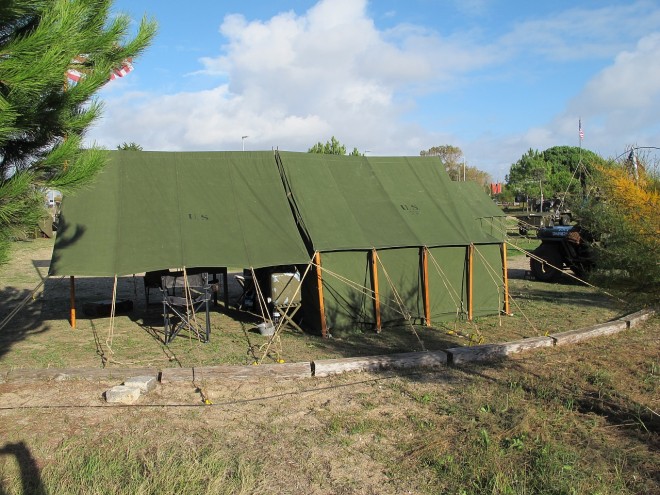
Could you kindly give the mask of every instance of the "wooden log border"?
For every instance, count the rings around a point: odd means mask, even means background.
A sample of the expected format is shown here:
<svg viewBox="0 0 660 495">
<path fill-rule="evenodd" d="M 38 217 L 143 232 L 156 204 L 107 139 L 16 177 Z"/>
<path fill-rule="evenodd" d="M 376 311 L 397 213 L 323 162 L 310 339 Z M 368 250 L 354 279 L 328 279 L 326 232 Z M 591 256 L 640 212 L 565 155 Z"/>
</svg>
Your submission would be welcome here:
<svg viewBox="0 0 660 495">
<path fill-rule="evenodd" d="M 79 380 L 102 381 L 121 381 L 132 377 L 149 375 L 158 378 L 159 370 L 152 368 L 60 368 L 28 369 L 16 368 L 6 373 L 4 379 L 7 381 L 24 381 L 28 382 L 45 381 L 58 381 Z M 0 383 L 2 379 L 0 376 Z"/>
<path fill-rule="evenodd" d="M 421 368 L 435 368 L 447 365 L 447 354 L 443 351 L 428 351 L 424 352 L 403 353 L 386 355 L 331 359 L 321 360 L 313 362 L 313 376 L 318 377 L 324 377 L 349 372 L 384 371 L 382 370 Z"/>
<path fill-rule="evenodd" d="M 149 368 L 83 368 L 15 369 L 0 373 L 0 383 L 8 381 L 21 381 L 114 380 L 120 381 L 135 376 L 153 375 L 162 383 L 204 381 L 287 379 L 298 379 L 316 377 L 325 377 L 342 373 L 442 367 L 448 365 L 461 365 L 472 362 L 489 362 L 504 359 L 513 354 L 544 347 L 551 347 L 579 342 L 596 337 L 615 334 L 637 326 L 657 314 L 655 309 L 645 309 L 605 323 L 585 328 L 503 343 L 451 348 L 445 350 L 404 353 L 384 355 L 320 360 L 309 362 L 241 366 L 229 365 L 189 368 L 164 368 L 160 370 Z"/>
<path fill-rule="evenodd" d="M 511 354 L 517 353 L 540 347 L 551 347 L 555 345 L 552 337 L 535 337 L 521 340 L 503 343 L 478 345 L 465 347 L 458 347 L 447 349 L 449 357 L 449 364 L 454 365 L 459 365 L 468 362 L 474 362 L 495 361 L 505 358 Z"/>
</svg>

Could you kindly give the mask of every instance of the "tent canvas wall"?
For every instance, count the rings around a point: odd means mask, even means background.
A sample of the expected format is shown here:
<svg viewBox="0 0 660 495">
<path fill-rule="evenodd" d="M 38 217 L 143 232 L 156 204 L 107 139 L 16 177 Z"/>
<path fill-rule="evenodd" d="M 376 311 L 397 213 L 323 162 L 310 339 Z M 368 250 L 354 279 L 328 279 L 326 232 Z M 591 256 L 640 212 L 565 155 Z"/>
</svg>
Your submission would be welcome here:
<svg viewBox="0 0 660 495">
<path fill-rule="evenodd" d="M 425 157 L 353 157 L 280 152 L 277 157 L 309 250 L 321 252 L 323 304 L 329 328 L 373 327 L 388 321 L 395 322 L 410 317 L 417 322 L 453 319 L 458 315 L 496 313 L 501 310 L 503 295 L 501 237 L 485 231 L 478 218 L 484 214 L 463 190 L 450 181 L 439 160 Z M 314 294 L 319 287 L 309 287 L 305 293 Z M 373 304 L 378 291 L 379 304 Z"/>
<path fill-rule="evenodd" d="M 438 159 L 423 157 L 354 157 L 282 152 L 145 152 L 109 151 L 110 162 L 91 186 L 65 199 L 49 274 L 111 276 L 180 267 L 270 267 L 280 265 L 305 265 L 317 250 L 322 255 L 321 291 L 313 284 L 320 279 L 309 276 L 303 303 L 307 327 L 323 328 L 322 307 L 330 328 L 373 327 L 378 321 L 399 321 L 409 313 L 414 320 L 436 321 L 466 314 L 496 313 L 501 310 L 502 288 L 501 239 L 480 223 L 485 214 L 445 173 Z M 374 305 L 372 289 L 379 287 L 380 305 Z"/>
</svg>

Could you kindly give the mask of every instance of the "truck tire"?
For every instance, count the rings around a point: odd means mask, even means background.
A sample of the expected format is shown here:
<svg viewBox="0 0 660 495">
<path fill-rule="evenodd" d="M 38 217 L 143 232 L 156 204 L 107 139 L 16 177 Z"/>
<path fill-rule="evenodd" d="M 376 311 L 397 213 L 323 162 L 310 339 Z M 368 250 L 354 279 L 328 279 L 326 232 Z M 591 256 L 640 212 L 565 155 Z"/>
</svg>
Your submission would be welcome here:
<svg viewBox="0 0 660 495">
<path fill-rule="evenodd" d="M 558 246 L 551 244 L 541 244 L 532 254 L 541 259 L 530 258 L 530 270 L 537 280 L 544 282 L 550 282 L 558 278 L 561 272 L 562 262 L 562 257 Z"/>
</svg>

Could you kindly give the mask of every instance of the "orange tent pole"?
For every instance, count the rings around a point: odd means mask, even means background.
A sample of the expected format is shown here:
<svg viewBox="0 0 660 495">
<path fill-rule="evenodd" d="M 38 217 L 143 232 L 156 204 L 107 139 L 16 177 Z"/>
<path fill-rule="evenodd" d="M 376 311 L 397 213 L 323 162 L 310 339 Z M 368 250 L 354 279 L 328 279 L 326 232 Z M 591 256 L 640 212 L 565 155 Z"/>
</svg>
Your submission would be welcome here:
<svg viewBox="0 0 660 495">
<path fill-rule="evenodd" d="M 507 255 L 507 248 L 506 243 L 502 243 L 501 249 L 502 259 L 503 272 L 504 290 L 504 310 L 505 314 L 510 315 L 509 297 L 508 278 Z"/>
<path fill-rule="evenodd" d="M 379 292 L 378 277 L 377 254 L 376 249 L 372 249 L 371 254 L 371 262 L 370 264 L 371 268 L 371 272 L 372 286 L 374 293 L 374 312 L 376 320 L 376 332 L 380 332 L 382 328 L 381 320 L 380 303 Z"/>
<path fill-rule="evenodd" d="M 74 276 L 70 276 L 70 323 L 72 328 L 75 329 L 76 327 L 76 318 L 75 295 L 75 281 Z"/>
<path fill-rule="evenodd" d="M 467 295 L 468 299 L 468 320 L 471 321 L 473 320 L 473 278 L 474 256 L 474 245 L 470 244 L 468 248 L 468 291 Z"/>
<path fill-rule="evenodd" d="M 318 294 L 319 306 L 321 325 L 321 333 L 323 338 L 327 338 L 327 324 L 325 312 L 323 290 L 323 285 L 321 267 L 321 261 L 320 252 L 316 251 L 314 255 L 314 261 L 316 265 L 317 275 L 317 288 Z"/>
<path fill-rule="evenodd" d="M 426 246 L 422 247 L 420 252 L 422 259 L 422 272 L 423 294 L 424 313 L 426 326 L 431 326 L 430 309 L 429 279 L 428 274 L 428 250 Z"/>
</svg>

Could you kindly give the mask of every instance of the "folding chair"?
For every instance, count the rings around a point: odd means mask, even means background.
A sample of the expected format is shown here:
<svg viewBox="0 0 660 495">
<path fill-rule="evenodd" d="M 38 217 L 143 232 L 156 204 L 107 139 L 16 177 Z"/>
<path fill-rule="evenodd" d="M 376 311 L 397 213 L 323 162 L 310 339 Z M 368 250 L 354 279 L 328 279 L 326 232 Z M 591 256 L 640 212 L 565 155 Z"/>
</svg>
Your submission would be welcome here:
<svg viewBox="0 0 660 495">
<path fill-rule="evenodd" d="M 210 338 L 210 321 L 209 304 L 211 297 L 211 290 L 208 280 L 208 273 L 189 274 L 186 277 L 182 271 L 161 276 L 161 290 L 163 297 L 163 310 L 165 333 L 165 344 L 169 344 L 176 335 L 184 328 L 191 332 L 202 342 L 208 342 Z M 203 329 L 196 316 L 203 307 L 205 315 L 205 326 Z M 177 317 L 178 321 L 173 323 L 172 319 Z"/>
<path fill-rule="evenodd" d="M 273 314 L 274 320 L 278 320 L 280 316 L 283 320 L 282 324 L 296 329 L 301 332 L 303 332 L 302 328 L 295 322 L 294 317 L 301 307 L 301 292 L 300 287 L 301 281 L 299 271 L 284 273 L 270 273 L 270 297 L 273 308 Z"/>
</svg>

